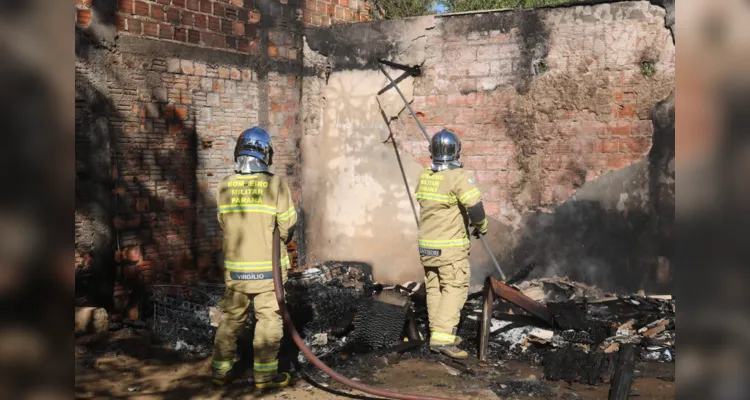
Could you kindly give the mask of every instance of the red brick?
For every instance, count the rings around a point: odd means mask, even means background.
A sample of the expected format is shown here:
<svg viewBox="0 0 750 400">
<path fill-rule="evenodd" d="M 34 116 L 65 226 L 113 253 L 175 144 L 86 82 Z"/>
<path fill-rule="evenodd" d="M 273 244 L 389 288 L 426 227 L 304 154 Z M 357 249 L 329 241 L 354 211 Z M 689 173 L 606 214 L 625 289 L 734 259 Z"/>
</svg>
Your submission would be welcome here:
<svg viewBox="0 0 750 400">
<path fill-rule="evenodd" d="M 338 4 L 344 7 L 348 7 L 349 5 L 349 1 L 347 0 L 339 0 L 339 3 Z"/>
<path fill-rule="evenodd" d="M 133 0 L 118 0 L 118 11 L 122 13 L 131 14 L 135 13 L 134 12 Z"/>
<path fill-rule="evenodd" d="M 195 30 L 191 29 L 189 30 L 188 31 L 188 41 L 189 43 L 198 44 L 201 42 L 201 33 Z"/>
<path fill-rule="evenodd" d="M 581 135 L 589 137 L 594 137 L 604 135 L 606 132 L 606 124 L 596 121 L 580 121 L 580 131 Z"/>
<path fill-rule="evenodd" d="M 504 170 L 509 169 L 512 158 L 507 156 L 494 156 L 487 158 L 486 167 L 489 170 Z"/>
<path fill-rule="evenodd" d="M 490 141 L 483 141 L 465 141 L 462 145 L 462 152 L 467 155 L 491 155 L 495 154 L 495 144 Z"/>
<path fill-rule="evenodd" d="M 181 104 L 185 104 L 187 105 L 192 104 L 192 97 L 189 93 L 183 92 L 181 95 Z"/>
<path fill-rule="evenodd" d="M 135 3 L 135 13 L 136 15 L 145 16 L 149 16 L 150 12 L 150 9 L 149 4 L 141 1 L 136 0 Z"/>
<path fill-rule="evenodd" d="M 239 22 L 236 22 L 232 23 L 232 34 L 236 35 L 237 36 L 244 36 L 245 32 L 245 26 L 243 23 Z"/>
<path fill-rule="evenodd" d="M 308 11 L 309 10 L 304 10 L 303 13 L 303 22 L 307 24 L 312 24 L 313 20 L 313 16 L 312 12 Z"/>
<path fill-rule="evenodd" d="M 476 173 L 476 182 L 480 184 L 490 184 L 498 182 L 498 171 L 478 170 Z"/>
<path fill-rule="evenodd" d="M 483 156 L 467 156 L 461 158 L 463 161 L 466 168 L 478 170 L 482 170 L 487 169 L 486 164 L 487 157 Z"/>
<path fill-rule="evenodd" d="M 186 106 L 176 106 L 175 108 L 174 106 L 175 116 L 178 118 L 183 121 L 187 119 L 188 115 L 188 110 Z"/>
<path fill-rule="evenodd" d="M 221 48 L 226 48 L 226 43 L 225 36 L 220 34 L 213 34 L 212 37 L 212 41 L 211 45 L 214 47 Z"/>
<path fill-rule="evenodd" d="M 313 14 L 312 19 L 312 23 L 310 23 L 314 26 L 321 26 L 322 24 L 322 19 L 321 15 L 317 14 Z"/>
<path fill-rule="evenodd" d="M 152 18 L 160 21 L 164 21 L 165 19 L 165 12 L 163 7 L 158 5 L 151 5 L 151 16 Z"/>
<path fill-rule="evenodd" d="M 619 148 L 620 152 L 642 154 L 648 151 L 650 147 L 650 141 L 646 138 L 625 138 L 623 139 L 619 139 Z"/>
<path fill-rule="evenodd" d="M 182 10 L 182 14 L 181 19 L 181 24 L 183 25 L 190 26 L 194 26 L 195 24 L 195 14 L 191 12 Z"/>
<path fill-rule="evenodd" d="M 351 9 L 347 8 L 344 10 L 345 14 L 344 19 L 349 22 L 353 21 L 353 13 Z"/>
<path fill-rule="evenodd" d="M 619 136 L 629 136 L 631 133 L 631 126 L 629 122 L 623 121 L 615 121 L 610 123 L 607 127 L 607 134 Z"/>
<path fill-rule="evenodd" d="M 172 0 L 172 5 L 176 7 L 183 8 L 186 6 L 186 0 Z"/>
<path fill-rule="evenodd" d="M 160 24 L 159 34 L 160 38 L 167 39 L 172 39 L 174 35 L 173 28 L 171 25 L 165 24 Z"/>
<path fill-rule="evenodd" d="M 87 9 L 77 9 L 77 23 L 81 25 L 86 25 L 90 22 L 91 18 L 91 11 Z"/>
<path fill-rule="evenodd" d="M 187 34 L 186 29 L 182 28 L 176 28 L 174 32 L 174 39 L 178 41 L 185 42 L 187 39 Z"/>
<path fill-rule="evenodd" d="M 218 32 L 216 33 L 221 32 L 221 20 L 218 18 L 209 15 L 208 20 L 208 26 L 211 31 Z"/>
<path fill-rule="evenodd" d="M 158 37 L 158 25 L 157 23 L 149 22 L 145 22 L 144 20 L 143 25 L 143 32 L 144 34 L 149 36 Z"/>
<path fill-rule="evenodd" d="M 620 154 L 612 154 L 607 157 L 607 167 L 614 169 L 619 169 L 627 167 L 631 164 L 631 159 L 628 155 Z"/>
<path fill-rule="evenodd" d="M 209 0 L 200 0 L 200 11 L 204 13 L 211 14 L 213 10 L 213 3 Z"/>
<path fill-rule="evenodd" d="M 324 14 L 327 12 L 327 2 L 323 0 L 318 0 L 316 6 L 315 11 L 319 13 Z"/>
<path fill-rule="evenodd" d="M 195 11 L 200 11 L 200 0 L 186 0 L 186 7 L 188 10 Z"/>
<path fill-rule="evenodd" d="M 487 215 L 491 216 L 498 217 L 500 212 L 500 206 L 499 202 L 493 201 L 489 202 L 483 202 L 484 208 Z"/>
<path fill-rule="evenodd" d="M 208 18 L 206 15 L 194 14 L 194 26 L 197 28 L 203 29 L 207 29 L 208 27 Z"/>
<path fill-rule="evenodd" d="M 470 108 L 463 108 L 458 110 L 458 112 L 457 116 L 453 122 L 461 124 L 466 123 L 472 123 L 474 122 L 475 110 L 474 110 Z"/>
<path fill-rule="evenodd" d="M 218 3 L 214 3 L 213 8 L 213 14 L 222 18 L 226 16 L 226 7 L 223 5 Z"/>
<path fill-rule="evenodd" d="M 180 10 L 176 8 L 171 7 L 167 9 L 166 14 L 166 20 L 172 23 L 176 24 L 180 23 L 181 19 L 181 17 Z"/>
<path fill-rule="evenodd" d="M 182 133 L 182 124 L 168 124 L 168 133 L 171 134 L 178 134 Z"/>
<path fill-rule="evenodd" d="M 595 142 L 594 149 L 594 153 L 617 153 L 619 150 L 619 145 L 617 140 L 613 139 L 603 139 Z"/>
<path fill-rule="evenodd" d="M 593 153 L 594 149 L 594 140 L 580 139 L 582 140 L 578 140 L 570 141 L 571 152 L 579 154 Z"/>
<path fill-rule="evenodd" d="M 219 79 L 215 79 L 213 82 L 213 92 L 218 93 L 224 93 L 224 86 L 223 81 Z"/>
<path fill-rule="evenodd" d="M 233 80 L 240 80 L 242 79 L 241 72 L 236 68 L 231 68 L 230 73 L 230 78 Z"/>
<path fill-rule="evenodd" d="M 616 118 L 629 119 L 637 119 L 636 104 L 624 104 L 622 105 L 616 105 L 614 106 L 616 109 L 614 114 Z"/>
<path fill-rule="evenodd" d="M 171 0 L 155 0 L 158 4 L 165 5 L 169 5 L 171 4 Z"/>
<path fill-rule="evenodd" d="M 640 120 L 631 122 L 631 136 L 642 136 L 651 137 L 653 134 L 653 124 L 651 120 Z"/>
</svg>

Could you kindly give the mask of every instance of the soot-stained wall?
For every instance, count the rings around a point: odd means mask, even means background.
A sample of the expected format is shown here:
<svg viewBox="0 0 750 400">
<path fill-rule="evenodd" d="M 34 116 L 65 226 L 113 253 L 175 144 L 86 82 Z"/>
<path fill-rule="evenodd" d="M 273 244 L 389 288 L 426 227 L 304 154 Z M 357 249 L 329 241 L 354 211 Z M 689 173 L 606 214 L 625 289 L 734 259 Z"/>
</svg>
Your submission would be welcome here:
<svg viewBox="0 0 750 400">
<path fill-rule="evenodd" d="M 463 138 L 463 162 L 483 190 L 485 207 L 492 219 L 490 237 L 494 250 L 509 271 L 535 260 L 540 265 L 535 274 L 563 274 L 614 289 L 669 290 L 669 252 L 663 213 L 666 199 L 656 211 L 655 198 L 674 191 L 668 151 L 654 133 L 653 108 L 674 90 L 674 44 L 664 7 L 644 1 L 420 18 L 307 30 L 304 57 L 322 72 L 303 78 L 303 186 L 314 182 L 315 191 L 303 190 L 303 209 L 317 216 L 308 220 L 307 232 L 317 236 L 307 244 L 311 261 L 329 256 L 332 246 L 338 258 L 372 262 L 376 278 L 400 280 L 417 278 L 422 271 L 415 253 L 416 222 L 405 217 L 412 212 L 415 173 L 408 171 L 429 165 L 427 143 L 409 113 L 392 96 L 375 62 L 379 58 L 421 67 L 422 76 L 401 80 L 400 87 L 408 88 L 411 104 L 431 134 L 446 126 Z M 475 285 L 492 271 L 483 248 L 475 242 L 471 258 Z M 404 175 L 391 171 L 380 163 L 407 165 Z M 390 150 L 376 165 L 364 159 Z M 402 198 L 397 186 L 405 188 L 409 184 L 410 199 Z M 323 143 L 334 152 L 312 150 Z M 384 112 L 380 120 L 374 116 L 376 105 Z M 346 223 L 363 229 L 341 230 Z M 307 88 L 320 87 L 320 91 L 309 94 Z M 402 72 L 389 70 L 394 79 Z M 385 258 L 385 250 L 397 256 Z M 385 247 L 376 244 L 394 241 Z"/>
<path fill-rule="evenodd" d="M 302 26 L 367 20 L 365 2 L 352 1 L 342 5 L 332 1 L 220 0 L 76 0 L 76 286 L 81 301 L 120 308 L 141 295 L 149 283 L 191 283 L 221 279 L 221 230 L 217 223 L 215 197 L 218 180 L 233 172 L 232 150 L 240 132 L 257 124 L 266 129 L 275 140 L 274 172 L 287 180 L 298 203 L 300 190 L 299 161 Z"/>
</svg>

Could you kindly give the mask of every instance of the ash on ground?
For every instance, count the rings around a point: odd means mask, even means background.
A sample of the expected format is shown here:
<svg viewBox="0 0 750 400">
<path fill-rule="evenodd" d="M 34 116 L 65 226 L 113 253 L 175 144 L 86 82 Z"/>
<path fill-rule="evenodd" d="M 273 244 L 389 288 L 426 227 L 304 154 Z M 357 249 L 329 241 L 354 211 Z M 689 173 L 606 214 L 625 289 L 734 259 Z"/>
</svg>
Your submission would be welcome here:
<svg viewBox="0 0 750 400">
<path fill-rule="evenodd" d="M 515 287 L 533 299 L 546 304 L 554 316 L 555 324 L 550 326 L 502 300 L 496 300 L 491 320 L 488 363 L 498 366 L 504 361 L 515 360 L 543 366 L 545 379 L 552 381 L 582 382 L 591 385 L 601 384 L 611 373 L 617 358 L 619 346 L 628 342 L 640 346 L 639 361 L 670 363 L 675 361 L 675 304 L 671 296 L 615 295 L 563 278 L 543 278 L 519 283 Z M 356 263 L 328 262 L 290 274 L 285 288 L 288 307 L 296 328 L 312 351 L 329 365 L 361 376 L 379 365 L 387 351 L 372 357 L 363 353 L 398 344 L 407 334 L 407 320 L 411 319 L 419 339 L 398 357 L 438 358 L 420 343 L 429 337 L 424 287 L 413 282 L 387 287 L 374 282 L 366 265 Z M 215 331 L 222 315 L 218 305 L 224 285 L 207 285 L 196 288 L 167 286 L 155 288 L 152 298 L 154 311 L 150 325 L 157 336 L 179 352 L 207 355 L 211 353 Z M 479 296 L 468 300 L 462 310 L 457 334 L 463 339 L 461 347 L 476 356 L 483 298 Z M 304 373 L 317 373 L 286 336 L 282 352 L 294 360 L 292 368 Z M 373 299 L 386 290 L 400 293 L 408 299 L 405 311 L 397 306 L 373 307 Z M 363 314 L 393 312 L 385 333 L 366 325 L 368 320 L 378 320 Z M 251 311 L 241 345 L 251 348 L 254 319 Z M 520 383 L 494 388 L 498 394 L 522 386 L 527 393 L 537 391 L 530 384 Z"/>
</svg>

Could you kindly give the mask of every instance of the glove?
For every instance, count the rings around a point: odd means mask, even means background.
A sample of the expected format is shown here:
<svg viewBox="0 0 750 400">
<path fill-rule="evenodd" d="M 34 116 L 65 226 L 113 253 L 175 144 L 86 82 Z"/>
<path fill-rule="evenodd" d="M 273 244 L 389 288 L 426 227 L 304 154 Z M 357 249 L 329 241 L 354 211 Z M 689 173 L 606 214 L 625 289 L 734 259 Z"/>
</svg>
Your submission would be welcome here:
<svg viewBox="0 0 750 400">
<path fill-rule="evenodd" d="M 475 228 L 472 234 L 476 237 L 478 238 L 481 236 L 482 236 L 486 235 L 487 231 L 487 229 L 485 225 L 484 229 Z"/>
</svg>

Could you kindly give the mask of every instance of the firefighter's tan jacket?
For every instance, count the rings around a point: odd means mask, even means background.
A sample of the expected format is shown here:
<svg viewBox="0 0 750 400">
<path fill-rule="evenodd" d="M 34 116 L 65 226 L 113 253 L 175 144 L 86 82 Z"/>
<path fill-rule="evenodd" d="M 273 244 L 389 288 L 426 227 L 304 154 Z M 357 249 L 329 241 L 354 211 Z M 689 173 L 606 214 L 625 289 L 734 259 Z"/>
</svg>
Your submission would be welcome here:
<svg viewBox="0 0 750 400">
<path fill-rule="evenodd" d="M 250 294 L 273 291 L 272 268 L 272 241 L 274 225 L 278 223 L 282 244 L 280 242 L 282 274 L 285 281 L 290 261 L 284 244 L 297 221 L 297 215 L 288 185 L 278 177 L 268 173 L 255 173 L 251 174 L 234 174 L 221 181 L 218 191 L 218 219 L 224 231 L 223 246 L 226 287 L 235 291 Z"/>
<path fill-rule="evenodd" d="M 480 191 L 463 168 L 449 169 L 435 172 L 428 168 L 421 175 L 416 190 L 416 196 L 420 205 L 420 221 L 418 243 L 422 264 L 427 267 L 435 267 L 449 264 L 468 258 L 470 246 L 469 233 L 467 229 L 468 218 L 465 209 L 474 206 L 482 200 Z M 486 218 L 473 224 L 476 228 L 486 228 L 487 222 Z"/>
</svg>

